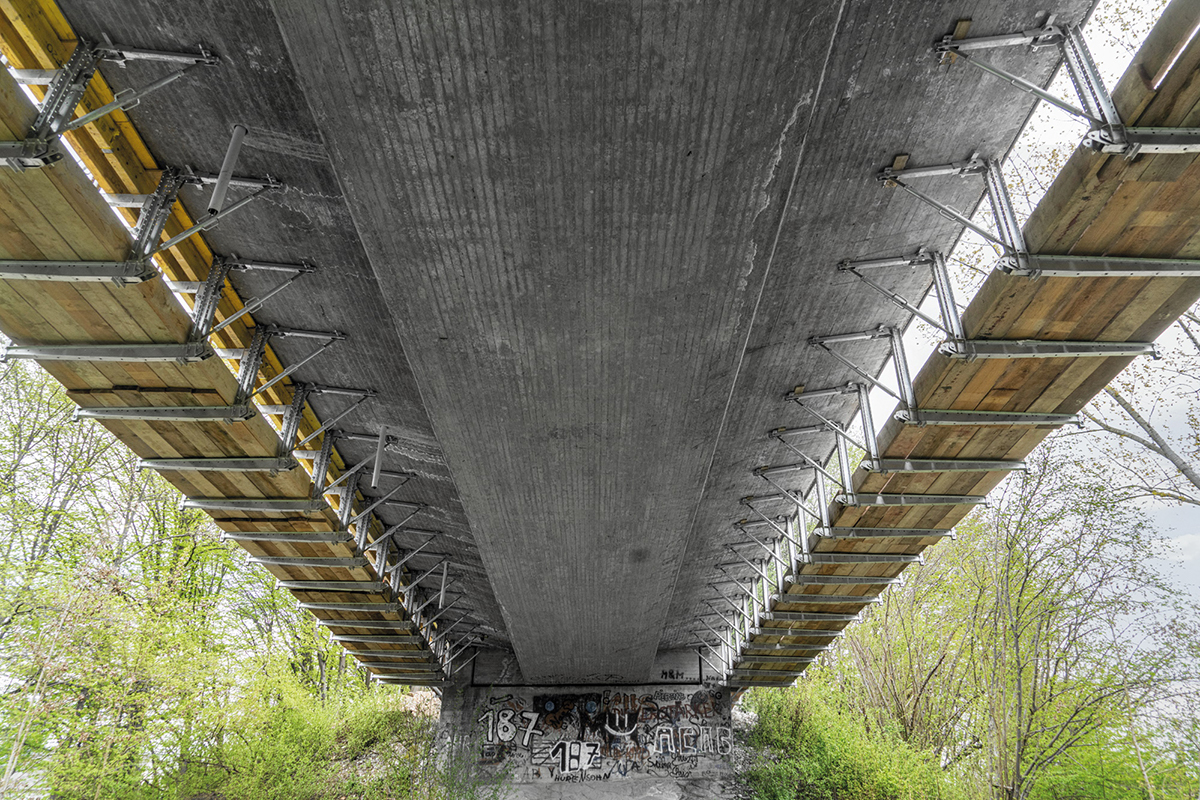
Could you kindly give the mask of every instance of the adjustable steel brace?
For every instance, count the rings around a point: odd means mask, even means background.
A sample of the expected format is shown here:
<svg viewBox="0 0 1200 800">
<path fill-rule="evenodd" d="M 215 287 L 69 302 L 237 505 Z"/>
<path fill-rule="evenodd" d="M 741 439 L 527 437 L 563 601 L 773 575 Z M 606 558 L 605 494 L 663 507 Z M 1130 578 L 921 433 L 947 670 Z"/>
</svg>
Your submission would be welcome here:
<svg viewBox="0 0 1200 800">
<path fill-rule="evenodd" d="M 1037 254 L 1029 252 L 998 161 L 981 159 L 976 155 L 969 160 L 927 167 L 886 168 L 876 177 L 883 185 L 900 188 L 999 247 L 1003 252 L 996 266 L 1002 271 L 1034 279 L 1043 277 L 1200 277 L 1200 260 L 1106 256 Z M 940 254 L 922 249 L 915 255 L 843 263 L 840 268 L 854 273 L 902 307 L 946 332 L 952 341 L 966 339 L 959 321 L 943 259 Z M 977 225 L 966 214 L 909 185 L 908 179 L 942 175 L 980 175 L 985 178 L 988 199 L 996 226 L 997 236 Z M 942 324 L 919 312 L 909 302 L 858 274 L 864 269 L 904 265 L 915 266 L 928 263 L 934 270 L 935 285 L 942 313 Z"/>
<path fill-rule="evenodd" d="M 781 544 L 785 540 L 781 538 L 774 539 L 769 544 L 758 539 L 747 528 L 735 525 L 740 531 L 748 537 L 767 554 L 768 558 L 776 565 L 774 582 L 769 581 L 764 577 L 761 588 L 763 595 L 763 606 L 768 612 L 771 606 L 771 601 L 780 597 L 784 590 L 784 576 L 787 570 L 794 569 L 796 548 L 794 539 L 789 535 L 785 538 L 791 545 L 788 551 L 792 559 L 785 558 Z"/>
<path fill-rule="evenodd" d="M 187 180 L 178 168 L 168 167 L 163 170 L 155 191 L 144 199 L 133 233 L 134 240 L 126 261 L 38 261 L 12 260 L 0 261 L 0 278 L 9 279 L 72 281 L 112 281 L 118 285 L 139 283 L 157 276 L 151 256 L 160 239 L 179 192 Z"/>
<path fill-rule="evenodd" d="M 810 343 L 820 346 L 868 380 L 871 386 L 878 386 L 886 393 L 898 399 L 902 405 L 895 414 L 896 420 L 913 425 L 1003 425 L 1060 426 L 1068 424 L 1081 424 L 1078 416 L 1071 414 L 1001 411 L 987 411 L 919 408 L 902 338 L 897 329 L 881 327 L 872 331 L 827 337 L 813 337 Z M 837 426 L 814 409 L 806 400 L 853 391 L 859 392 L 858 414 L 863 415 L 864 443 L 850 442 L 866 452 L 865 468 L 880 471 L 927 471 L 928 464 L 913 464 L 922 468 L 914 470 L 901 470 L 902 463 L 893 459 L 887 465 L 880 454 L 874 434 L 874 422 L 870 417 L 869 386 L 851 383 L 834 389 L 795 392 L 784 395 L 785 400 L 795 402 L 836 430 Z M 879 338 L 886 338 L 889 344 L 899 392 L 894 391 L 830 347 L 830 343 Z M 997 462 L 992 468 L 999 470 L 1006 469 L 1002 462 Z M 1135 344 L 1122 347 L 1142 348 Z M 964 467 L 969 471 L 975 471 L 973 467 Z M 839 441 L 846 437 L 839 434 Z M 1021 344 L 1008 342 L 1001 344 Z M 1046 343 L 1052 345 L 1065 343 Z"/>
<path fill-rule="evenodd" d="M 198 288 L 193 309 L 190 335 L 193 340 L 202 340 L 224 329 L 247 314 L 256 312 L 269 300 L 303 276 L 315 272 L 315 268 L 307 263 L 287 264 L 217 257 L 214 261 L 206 279 Z M 260 296 L 244 301 L 242 307 L 219 323 L 215 322 L 215 314 L 224 290 L 225 279 L 232 270 L 246 271 L 255 270 L 291 273 L 290 276 Z M 340 334 L 313 334 L 309 332 L 297 332 L 291 335 L 301 336 L 309 333 L 309 338 L 345 338 Z M 277 327 L 273 330 L 280 335 L 291 329 Z M 261 353 L 257 357 L 261 365 Z"/>
<path fill-rule="evenodd" d="M 939 166 L 882 170 L 878 178 L 884 185 L 899 187 L 1000 247 L 1005 253 L 998 263 L 1003 271 L 1028 276 L 1122 276 L 1145 277 L 1156 275 L 1186 277 L 1200 274 L 1200 260 L 1142 259 L 1107 257 L 1047 256 L 1030 254 L 998 161 L 980 159 L 976 156 L 968 161 Z M 1028 358 L 1159 355 L 1156 344 L 1132 342 L 1091 342 L 967 339 L 959 314 L 944 257 L 939 252 L 922 249 L 915 256 L 841 262 L 839 270 L 850 272 L 906 310 L 947 334 L 949 338 L 937 348 L 948 357 L 971 360 L 982 358 Z M 998 236 L 975 224 L 967 215 L 917 190 L 899 178 L 973 174 L 984 176 Z M 934 290 L 940 308 L 941 322 L 921 312 L 917 306 L 868 278 L 862 270 L 903 265 L 911 267 L 926 264 L 932 269 Z M 911 384 L 911 380 L 902 375 L 900 385 Z M 856 369 L 868 381 L 871 377 Z"/>
<path fill-rule="evenodd" d="M 1090 129 L 1083 139 L 1082 145 L 1098 153 L 1119 154 L 1131 159 L 1141 153 L 1200 153 L 1200 128 L 1134 127 L 1125 126 L 1099 73 L 1079 27 L 1073 24 L 1055 25 L 1051 16 L 1043 27 L 1005 35 L 958 39 L 948 36 L 935 43 L 934 52 L 945 63 L 955 56 L 1027 93 L 1031 94 L 1088 124 Z M 1025 45 L 1033 49 L 1049 46 L 1060 47 L 1072 83 L 1082 108 L 1063 100 L 1022 77 L 982 60 L 976 53 L 983 50 Z M 1158 88 L 1166 76 L 1165 72 L 1155 78 L 1154 89 Z"/>
<path fill-rule="evenodd" d="M 238 377 L 238 390 L 232 405 L 225 408 L 227 419 L 248 419 L 253 413 L 248 404 L 262 359 L 267 341 L 271 336 L 309 338 L 325 340 L 322 350 L 334 342 L 345 338 L 340 334 L 290 329 L 273 326 L 258 326 L 240 365 Z M 298 461 L 288 452 L 271 457 L 249 458 L 198 458 L 144 459 L 139 462 L 139 468 L 163 470 L 245 472 L 271 472 L 288 471 L 298 466 Z M 113 412 L 122 412 L 119 417 L 127 419 L 141 419 L 154 418 L 166 409 L 180 414 L 174 419 L 184 419 L 183 414 L 189 412 L 206 415 L 205 420 L 217 409 L 206 407 L 176 407 L 169 409 L 150 407 L 95 410 L 97 415 L 81 409 L 77 416 L 101 416 Z M 326 453 L 324 466 L 314 466 L 314 475 L 324 476 L 329 457 Z M 332 446 L 332 435 L 325 440 Z"/>
<path fill-rule="evenodd" d="M 18 171 L 47 166 L 61 160 L 63 154 L 55 145 L 62 134 L 94 121 L 114 111 L 132 107 L 148 94 L 173 82 L 197 66 L 216 66 L 221 60 L 201 46 L 198 53 L 179 53 L 130 48 L 104 43 L 96 44 L 80 38 L 73 53 L 62 69 L 55 72 L 31 130 L 24 141 L 0 143 L 0 164 Z M 185 66 L 141 88 L 117 93 L 114 100 L 72 121 L 72 117 L 101 61 L 112 61 L 122 66 L 129 60 L 160 61 Z"/>
<path fill-rule="evenodd" d="M 292 402 L 283 415 L 280 437 L 280 456 L 289 455 L 293 449 L 298 449 L 325 432 L 367 400 L 375 396 L 375 392 L 371 390 L 348 389 L 314 384 L 294 384 Z M 308 398 L 316 394 L 325 394 L 349 396 L 357 398 L 351 406 L 323 423 L 314 431 L 299 442 L 295 442 Z"/>
<path fill-rule="evenodd" d="M 158 276 L 153 256 L 214 225 L 264 192 L 282 186 L 271 178 L 265 179 L 200 175 L 170 167 L 164 169 L 155 192 L 140 201 L 141 211 L 133 232 L 134 239 L 126 261 L 42 260 L 0 260 L 0 279 L 87 282 L 111 281 L 120 286 L 142 282 Z M 227 207 L 214 208 L 211 201 L 208 216 L 160 247 L 161 238 L 181 188 L 187 184 L 218 183 L 217 190 L 231 185 L 251 187 L 257 190 Z M 280 265 L 231 259 L 225 268 L 259 269 L 284 268 L 289 270 L 312 271 L 308 266 Z M 170 287 L 179 292 L 199 291 L 216 277 L 210 272 L 210 281 L 191 283 L 171 282 Z M 249 307 L 237 316 L 254 310 L 284 287 L 278 287 L 266 297 L 248 302 Z M 211 310 L 197 315 L 197 319 L 212 319 Z M 221 285 L 217 285 L 213 308 L 220 295 Z M 235 147 L 230 149 L 236 159 Z M 223 283 L 224 273 L 219 276 Z"/>
</svg>

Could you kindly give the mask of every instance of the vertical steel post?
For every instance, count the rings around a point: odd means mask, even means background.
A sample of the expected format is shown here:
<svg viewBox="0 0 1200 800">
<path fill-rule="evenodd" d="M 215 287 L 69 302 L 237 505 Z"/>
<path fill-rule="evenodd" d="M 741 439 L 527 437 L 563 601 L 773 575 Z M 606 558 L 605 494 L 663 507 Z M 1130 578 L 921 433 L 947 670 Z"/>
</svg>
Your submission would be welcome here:
<svg viewBox="0 0 1200 800">
<path fill-rule="evenodd" d="M 387 428 L 381 425 L 375 454 L 375 458 L 371 482 L 371 487 L 376 488 L 379 482 L 382 466 L 382 459 L 386 442 Z"/>
<path fill-rule="evenodd" d="M 994 159 L 987 162 L 987 168 L 984 174 L 988 193 L 999 238 L 1011 257 L 1015 259 L 1020 270 L 1030 269 L 1027 246 L 1024 240 L 1020 223 L 1016 216 L 999 161 Z"/>
<path fill-rule="evenodd" d="M 934 286 L 943 324 L 951 338 L 961 340 L 966 338 L 954 295 L 953 290 L 944 254 L 935 250 L 932 254 L 932 269 L 934 277 Z"/>
<path fill-rule="evenodd" d="M 880 457 L 874 426 L 873 416 L 870 404 L 870 388 L 865 384 L 858 384 L 858 393 L 860 417 L 863 429 L 864 445 L 866 449 L 866 458 L 871 461 L 876 461 Z M 893 355 L 899 380 L 903 382 L 903 378 L 900 374 L 903 352 L 897 355 L 896 348 L 896 341 L 899 337 L 898 330 L 891 328 L 889 337 L 892 347 Z M 911 407 L 913 405 L 906 397 L 904 402 Z M 850 492 L 851 488 L 847 483 L 846 489 Z M 902 383 L 901 388 L 902 395 L 904 391 Z M 908 372 L 905 366 L 904 373 Z"/>
<path fill-rule="evenodd" d="M 232 136 L 225 155 L 209 202 L 208 213 L 215 216 L 222 210 L 235 165 L 238 159 L 247 128 L 240 124 L 234 124 L 232 131 Z"/>
<path fill-rule="evenodd" d="M 783 590 L 783 586 L 785 574 L 783 568 L 783 547 L 784 537 L 777 537 L 773 545 L 774 553 L 776 575 L 775 586 L 775 594 L 782 598 Z"/>
<path fill-rule="evenodd" d="M 839 429 L 835 431 L 836 433 L 835 440 L 843 491 L 849 498 L 853 498 L 853 476 L 850 468 L 848 446 L 844 435 L 844 430 Z"/>
<path fill-rule="evenodd" d="M 796 541 L 800 540 L 800 537 L 805 536 L 804 532 L 800 530 L 800 516 L 796 515 L 785 520 L 785 526 L 790 529 L 792 536 L 788 538 L 786 546 L 788 553 L 788 560 L 789 570 L 795 570 L 795 566 L 797 562 Z M 821 478 L 817 476 L 817 482 Z"/>
<path fill-rule="evenodd" d="M 831 522 L 829 516 L 829 499 L 826 485 L 821 477 L 817 475 L 816 489 L 817 501 L 820 518 L 820 525 L 827 532 L 831 526 Z M 807 556 L 809 551 L 809 546 L 806 532 L 805 537 L 801 540 L 805 556 Z M 846 492 L 852 491 L 848 486 Z M 819 531 L 817 535 L 822 535 Z"/>
</svg>

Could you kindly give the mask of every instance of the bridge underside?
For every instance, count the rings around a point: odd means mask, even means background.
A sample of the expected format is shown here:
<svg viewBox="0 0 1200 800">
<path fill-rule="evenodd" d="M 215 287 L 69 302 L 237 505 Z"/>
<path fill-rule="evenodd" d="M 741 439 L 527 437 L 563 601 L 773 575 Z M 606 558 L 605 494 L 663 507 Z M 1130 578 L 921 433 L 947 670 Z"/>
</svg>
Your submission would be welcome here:
<svg viewBox="0 0 1200 800">
<path fill-rule="evenodd" d="M 348 520 L 392 488 L 386 483 L 312 511 L 221 508 L 217 520 L 295 589 L 377 673 L 437 682 L 446 668 L 431 641 L 460 613 L 467 643 L 512 650 L 528 684 L 647 683 L 657 653 L 711 643 L 713 582 L 755 577 L 725 546 L 748 543 L 731 524 L 749 513 L 739 500 L 769 489 L 753 469 L 794 460 L 768 430 L 813 422 L 784 392 L 843 385 L 856 374 L 808 342 L 809 337 L 907 324 L 909 314 L 835 267 L 840 261 L 950 248 L 961 226 L 874 178 L 900 152 L 916 166 L 1006 153 L 1033 101 L 975 70 L 939 65 L 930 45 L 968 17 L 972 36 L 1021 30 L 1043 21 L 1036 3 L 849 2 L 822 4 L 429 4 L 311 0 L 184 6 L 164 0 L 63 0 L 66 33 L 165 50 L 201 42 L 223 57 L 75 143 L 106 192 L 151 192 L 166 163 L 216 172 L 234 123 L 250 128 L 237 172 L 275 178 L 286 185 L 169 253 L 161 266 L 172 280 L 203 280 L 214 253 L 275 262 L 312 262 L 319 269 L 214 339 L 216 347 L 246 348 L 256 324 L 339 331 L 349 338 L 272 389 L 263 415 L 278 425 L 299 384 L 368 388 L 378 393 L 340 421 L 330 479 L 369 459 L 383 430 L 387 471 L 410 474 L 397 506 L 379 505 L 350 538 Z M 789 632 L 753 634 L 759 658 L 739 654 L 733 665 L 785 684 L 849 617 L 968 510 L 968 506 L 834 507 L 834 526 L 930 530 L 930 535 L 813 540 L 813 552 L 759 622 Z M 1027 232 L 1043 252 L 1187 256 L 1196 231 L 1193 156 L 1106 157 L 1077 153 Z M 1119 341 L 1152 340 L 1200 291 L 1188 279 L 1042 279 L 994 275 L 967 315 L 968 336 Z M 183 341 L 188 322 L 159 280 L 138 288 L 43 288 L 3 283 L 3 329 L 21 345 L 83 341 Z M 1127 358 L 935 362 L 915 381 L 924 407 L 1058 413 L 1077 411 Z M 229 403 L 236 387 L 224 364 L 98 369 L 83 360 L 49 365 L 83 406 L 188 403 L 169 387 L 202 388 Z M 32 217 L 34 180 L 93 232 L 86 242 L 55 221 L 60 237 L 6 243 L 9 258 L 124 258 L 125 237 L 69 163 L 49 177 L 6 176 L 13 207 Z M 274 431 L 259 417 L 239 423 L 109 423 L 143 457 L 273 454 Z M 917 428 L 890 422 L 880 437 L 885 457 L 1020 459 L 1051 428 Z M 189 497 L 307 497 L 308 474 L 206 474 L 164 469 Z M 978 495 L 997 483 L 1003 471 L 857 476 L 861 493 Z M 61 27 L 31 15 L 7 23 L 6 54 L 17 67 L 54 68 L 72 52 Z M 1184 125 L 1196 100 L 1175 77 L 1156 92 L 1127 80 L 1117 98 L 1147 125 Z M 318 425 L 348 408 L 345 397 L 310 394 L 300 436 L 319 449 Z M 995 57 L 1043 86 L 1058 62 L 1054 48 Z M 275 282 L 252 270 L 232 273 L 219 320 Z M 984 192 L 975 179 L 938 178 L 938 198 L 971 209 Z M 301 360 L 312 346 L 273 339 L 262 380 Z M 114 90 L 147 84 L 162 67 L 100 68 Z M 18 140 L 33 116 L 7 84 L 5 123 Z M 167 237 L 202 215 L 206 196 L 186 190 Z M 917 299 L 929 289 L 929 276 L 915 269 L 888 279 L 888 287 Z M 851 419 L 855 395 L 823 398 L 818 411 L 838 423 Z M 458 608 L 435 626 L 439 575 L 451 582 Z M 869 374 L 877 374 L 889 352 L 876 340 L 854 354 Z M 1142 64 L 1153 75 L 1172 49 L 1162 33 Z M 807 618 L 817 595 L 862 597 L 819 606 L 840 619 Z M 1073 0 L 1053 9 L 1061 21 L 1081 21 L 1089 3 Z M 279 535 L 329 530 L 346 538 L 279 540 Z M 809 448 L 823 462 L 835 447 L 828 436 Z M 364 623 L 392 621 L 402 636 Z"/>
<path fill-rule="evenodd" d="M 313 365 L 313 380 L 369 385 L 381 392 L 364 425 L 416 428 L 436 439 L 454 484 L 445 505 L 473 541 L 497 604 L 480 604 L 497 643 L 511 642 L 526 674 L 542 681 L 645 680 L 677 597 L 690 601 L 713 575 L 694 555 L 725 531 L 768 426 L 779 423 L 779 395 L 797 382 L 831 383 L 837 365 L 801 347 L 808 336 L 902 321 L 902 312 L 849 281 L 830 280 L 837 260 L 951 242 L 954 227 L 879 190 L 871 179 L 881 160 L 902 149 L 924 159 L 1006 151 L 1031 104 L 963 70 L 947 73 L 927 51 L 963 15 L 980 31 L 1017 29 L 1037 21 L 1037 4 L 848 3 L 801 7 L 766 3 L 634 6 L 584 3 L 576 6 L 298 2 L 188 8 L 152 2 L 63 2 L 64 13 L 80 33 L 161 47 L 200 40 L 227 58 L 217 74 L 203 74 L 130 112 L 153 152 L 165 163 L 216 165 L 234 122 L 252 130 L 239 170 L 276 177 L 295 189 L 208 234 L 217 251 L 319 263 L 324 285 L 300 286 L 259 315 L 268 321 L 332 320 L 352 337 L 336 356 Z M 133 67 L 105 73 L 117 89 L 144 79 Z M 1043 81 L 1056 59 L 1049 53 L 1026 65 Z M 970 206 L 979 188 L 964 182 L 951 198 Z M 928 279 L 917 274 L 907 288 L 919 295 Z M 669 644 L 690 644 L 697 637 L 678 633 Z M 1079 18 L 1084 2 L 1057 11 Z"/>
</svg>

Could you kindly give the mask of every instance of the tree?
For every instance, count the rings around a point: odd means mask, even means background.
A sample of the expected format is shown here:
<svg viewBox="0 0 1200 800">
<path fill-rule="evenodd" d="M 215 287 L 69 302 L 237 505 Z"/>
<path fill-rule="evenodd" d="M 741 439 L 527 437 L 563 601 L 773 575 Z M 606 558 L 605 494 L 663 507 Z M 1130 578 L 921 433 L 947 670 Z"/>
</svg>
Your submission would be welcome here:
<svg viewBox="0 0 1200 800">
<path fill-rule="evenodd" d="M 1182 334 L 1177 345 L 1172 344 L 1161 361 L 1135 363 L 1120 376 L 1083 413 L 1090 423 L 1091 443 L 1103 469 L 1110 470 L 1117 478 L 1120 491 L 1130 498 L 1149 497 L 1200 507 L 1200 411 L 1196 401 L 1200 398 L 1200 317 L 1196 307 L 1179 321 L 1176 329 Z"/>
<path fill-rule="evenodd" d="M 1098 746 L 1104 758 L 1121 762 L 1138 780 L 1132 787 L 1153 786 L 1162 758 L 1154 730 L 1165 730 L 1166 721 L 1152 719 L 1152 713 L 1195 677 L 1195 616 L 1148 565 L 1166 546 L 1124 496 L 1077 468 L 1074 454 L 1061 437 L 1031 456 L 1029 472 L 1012 476 L 994 496 L 992 507 L 967 519 L 957 529 L 958 539 L 930 550 L 928 564 L 907 574 L 904 587 L 890 591 L 849 634 L 823 670 L 834 674 L 873 730 L 895 733 L 974 785 L 974 794 L 1014 800 L 1032 797 L 1040 782 L 1064 780 L 1064 764 L 1094 763 Z"/>
<path fill-rule="evenodd" d="M 992 510 L 976 519 L 971 536 L 987 555 L 967 577 L 968 585 L 982 588 L 990 597 L 989 613 L 981 620 L 979 634 L 984 643 L 980 685 L 987 704 L 980 720 L 995 796 L 1013 800 L 1027 798 L 1041 775 L 1103 728 L 1109 728 L 1128 697 L 1170 679 L 1153 653 L 1137 653 L 1133 646 L 1153 624 L 1159 607 L 1170 598 L 1156 575 L 1143 565 L 1162 550 L 1137 511 L 1113 496 L 1103 484 L 1080 483 L 1072 460 L 1053 448 L 1043 448 L 1034 459 L 1030 472 L 1011 478 Z"/>
</svg>

